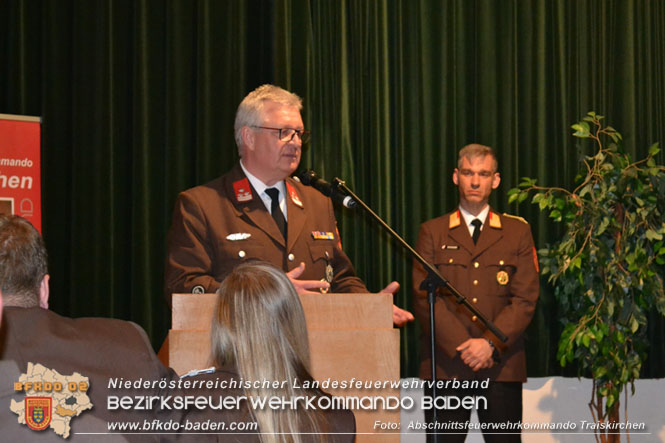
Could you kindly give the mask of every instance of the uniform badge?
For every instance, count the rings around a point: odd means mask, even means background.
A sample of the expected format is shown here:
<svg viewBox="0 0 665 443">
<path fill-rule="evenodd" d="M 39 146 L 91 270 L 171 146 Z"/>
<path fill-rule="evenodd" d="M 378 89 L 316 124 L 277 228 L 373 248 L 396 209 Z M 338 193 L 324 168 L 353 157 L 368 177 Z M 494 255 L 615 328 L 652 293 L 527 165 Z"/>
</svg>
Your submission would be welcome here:
<svg viewBox="0 0 665 443">
<path fill-rule="evenodd" d="M 318 240 L 334 240 L 334 233 L 332 232 L 318 231 L 312 231 L 311 234 L 313 239 Z"/>
<path fill-rule="evenodd" d="M 24 403 L 26 424 L 31 430 L 40 431 L 46 429 L 51 422 L 52 414 L 52 397 L 25 397 Z"/>
<path fill-rule="evenodd" d="M 443 250 L 458 250 L 459 248 L 459 246 L 457 245 L 442 245 L 441 248 Z"/>
<path fill-rule="evenodd" d="M 294 204 L 302 208 L 303 204 L 295 188 L 288 183 L 286 183 L 287 190 L 291 199 Z"/>
<path fill-rule="evenodd" d="M 237 201 L 241 203 L 251 201 L 253 200 L 253 196 L 251 191 L 251 187 L 248 178 L 244 178 L 233 183 L 234 190 Z"/>
<path fill-rule="evenodd" d="M 332 266 L 330 263 L 329 258 L 330 258 L 328 253 L 326 250 L 325 254 L 326 258 L 325 277 L 320 280 L 323 281 L 328 282 L 331 286 L 333 279 L 334 275 L 334 271 Z M 320 291 L 322 293 L 327 293 L 329 289 L 325 288 L 321 288 Z"/>
<path fill-rule="evenodd" d="M 449 224 L 449 229 L 455 228 L 461 224 L 461 220 L 460 211 L 458 210 L 450 215 Z"/>
<path fill-rule="evenodd" d="M 205 288 L 201 285 L 197 285 L 193 287 L 191 292 L 194 294 L 204 294 L 205 292 Z"/>
<path fill-rule="evenodd" d="M 508 284 L 509 280 L 509 276 L 507 272 L 503 270 L 497 272 L 497 281 L 500 285 L 504 286 Z"/>
<path fill-rule="evenodd" d="M 489 214 L 489 223 L 490 227 L 498 229 L 501 229 L 502 227 L 501 221 L 498 215 L 490 211 Z"/>
<path fill-rule="evenodd" d="M 226 236 L 226 240 L 233 241 L 238 241 L 247 239 L 251 237 L 251 233 L 233 233 Z"/>
</svg>

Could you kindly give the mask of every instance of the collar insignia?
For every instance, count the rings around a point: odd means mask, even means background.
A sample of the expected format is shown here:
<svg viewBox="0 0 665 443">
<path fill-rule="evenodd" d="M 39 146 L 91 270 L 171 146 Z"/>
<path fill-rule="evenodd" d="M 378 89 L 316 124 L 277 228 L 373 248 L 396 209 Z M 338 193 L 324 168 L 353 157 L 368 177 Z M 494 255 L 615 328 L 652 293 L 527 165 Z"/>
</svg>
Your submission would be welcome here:
<svg viewBox="0 0 665 443">
<path fill-rule="evenodd" d="M 461 224 L 461 219 L 460 212 L 458 209 L 457 211 L 453 213 L 450 215 L 449 224 L 449 229 L 451 229 L 457 227 Z"/>
<path fill-rule="evenodd" d="M 502 227 L 501 221 L 498 215 L 490 211 L 488 215 L 489 219 L 489 226 L 496 229 L 501 229 Z"/>
<path fill-rule="evenodd" d="M 293 203 L 298 206 L 302 208 L 303 204 L 297 192 L 293 186 L 287 182 L 286 185 L 287 191 Z"/>
<path fill-rule="evenodd" d="M 246 177 L 233 183 L 234 192 L 235 192 L 236 199 L 239 203 L 248 202 L 253 200 L 253 196 L 251 191 L 251 187 L 248 179 Z"/>
</svg>

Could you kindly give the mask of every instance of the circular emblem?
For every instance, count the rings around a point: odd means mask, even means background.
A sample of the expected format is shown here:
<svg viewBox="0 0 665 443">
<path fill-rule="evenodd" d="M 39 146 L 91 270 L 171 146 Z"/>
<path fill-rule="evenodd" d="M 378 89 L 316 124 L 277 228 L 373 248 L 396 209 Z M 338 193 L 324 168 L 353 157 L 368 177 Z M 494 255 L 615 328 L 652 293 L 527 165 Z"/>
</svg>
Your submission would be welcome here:
<svg viewBox="0 0 665 443">
<path fill-rule="evenodd" d="M 334 275 L 333 267 L 329 264 L 327 264 L 325 270 L 325 279 L 328 283 L 332 283 Z"/>
<path fill-rule="evenodd" d="M 205 293 L 205 289 L 202 285 L 198 285 L 192 288 L 192 293 L 195 294 L 203 294 Z"/>
<path fill-rule="evenodd" d="M 319 288 L 320 292 L 324 294 L 328 292 L 330 290 L 327 288 Z M 327 280 L 323 278 L 319 281 L 326 282 L 327 282 Z"/>
<path fill-rule="evenodd" d="M 507 285 L 509 281 L 509 276 L 507 272 L 503 270 L 502 270 L 497 273 L 497 282 L 501 285 Z"/>
</svg>

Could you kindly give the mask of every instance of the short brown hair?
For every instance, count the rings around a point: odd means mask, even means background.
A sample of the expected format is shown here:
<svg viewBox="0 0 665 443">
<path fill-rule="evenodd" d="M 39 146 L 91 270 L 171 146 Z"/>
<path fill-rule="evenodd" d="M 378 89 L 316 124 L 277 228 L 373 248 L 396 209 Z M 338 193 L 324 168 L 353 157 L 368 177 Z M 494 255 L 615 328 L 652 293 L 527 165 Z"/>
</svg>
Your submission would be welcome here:
<svg viewBox="0 0 665 443">
<path fill-rule="evenodd" d="M 493 148 L 484 145 L 478 144 L 468 144 L 462 148 L 459 152 L 458 157 L 458 169 L 461 168 L 463 158 L 466 158 L 470 160 L 477 157 L 484 157 L 488 155 L 492 157 L 493 161 L 493 172 L 498 172 L 498 162 L 497 158 L 496 153 Z"/>
<path fill-rule="evenodd" d="M 6 306 L 13 306 L 30 307 L 39 306 L 41 281 L 48 272 L 47 264 L 48 260 L 47 253 L 42 236 L 28 220 L 16 215 L 8 215 L 0 214 L 0 285 Z"/>
</svg>

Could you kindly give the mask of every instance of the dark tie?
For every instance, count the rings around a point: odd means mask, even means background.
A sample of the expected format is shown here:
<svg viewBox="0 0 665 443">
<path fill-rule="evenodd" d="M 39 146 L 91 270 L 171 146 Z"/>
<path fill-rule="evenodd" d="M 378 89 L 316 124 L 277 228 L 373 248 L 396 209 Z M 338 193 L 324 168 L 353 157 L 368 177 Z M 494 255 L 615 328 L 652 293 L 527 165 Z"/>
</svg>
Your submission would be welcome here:
<svg viewBox="0 0 665 443">
<path fill-rule="evenodd" d="M 284 238 L 286 241 L 287 233 L 287 223 L 284 216 L 279 204 L 279 190 L 275 188 L 267 188 L 265 191 L 270 197 L 272 201 L 271 204 L 271 214 Z"/>
<path fill-rule="evenodd" d="M 474 226 L 474 230 L 472 236 L 472 237 L 474 244 L 476 244 L 480 235 L 481 231 L 482 222 L 478 219 L 476 218 L 470 223 Z"/>
</svg>

